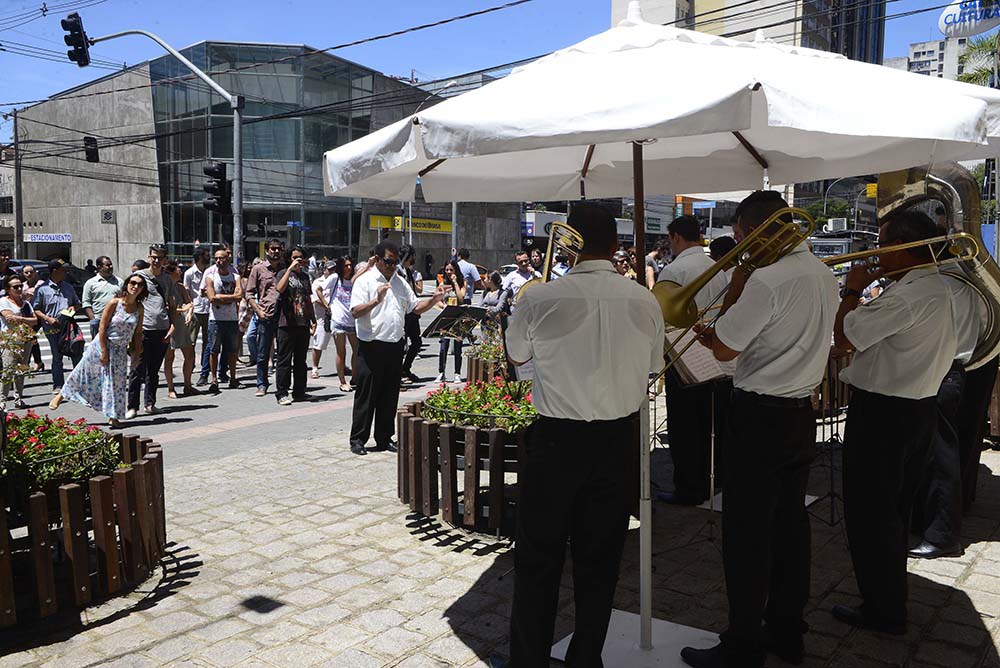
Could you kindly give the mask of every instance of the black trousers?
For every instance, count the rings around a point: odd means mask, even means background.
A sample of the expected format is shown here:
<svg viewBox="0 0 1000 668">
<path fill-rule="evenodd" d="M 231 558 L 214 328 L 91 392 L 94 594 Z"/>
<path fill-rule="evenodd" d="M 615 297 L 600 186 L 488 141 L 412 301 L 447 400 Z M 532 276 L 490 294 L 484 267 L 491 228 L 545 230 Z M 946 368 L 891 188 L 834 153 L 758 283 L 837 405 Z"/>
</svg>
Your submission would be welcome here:
<svg viewBox="0 0 1000 668">
<path fill-rule="evenodd" d="M 439 340 L 439 373 L 444 374 L 446 370 L 448 351 L 451 346 L 454 360 L 454 371 L 455 375 L 460 375 L 462 366 L 463 341 L 459 340 L 451 339 L 447 337 L 441 337 Z"/>
<path fill-rule="evenodd" d="M 142 352 L 139 358 L 139 363 L 131 368 L 128 379 L 128 385 L 127 408 L 138 411 L 140 387 L 144 387 L 144 406 L 156 406 L 156 393 L 159 386 L 159 373 L 169 342 L 165 342 L 164 338 L 168 330 L 142 330 Z"/>
<path fill-rule="evenodd" d="M 799 638 L 804 631 L 803 611 L 810 595 L 810 522 L 804 505 L 810 465 L 815 457 L 815 419 L 809 399 L 787 399 L 734 390 L 729 415 L 731 432 L 726 445 L 727 468 L 722 515 L 723 558 L 729 604 L 729 628 L 720 636 L 729 665 L 760 667 L 764 661 L 762 621 L 766 621 L 773 636 Z"/>
<path fill-rule="evenodd" d="M 412 364 L 421 350 L 422 344 L 420 325 L 420 315 L 411 312 L 405 315 L 404 326 L 404 332 L 406 340 L 408 343 L 402 367 L 401 373 L 406 374 L 411 372 Z"/>
<path fill-rule="evenodd" d="M 357 364 L 353 374 L 357 381 L 354 399 L 350 444 L 364 446 L 369 438 L 374 420 L 374 435 L 377 446 L 385 447 L 392 439 L 399 396 L 404 340 L 391 343 L 377 341 L 359 341 Z"/>
<path fill-rule="evenodd" d="M 955 362 L 942 382 L 936 398 L 938 420 L 922 481 L 915 498 L 911 524 L 912 531 L 926 540 L 941 547 L 950 547 L 959 543 L 962 529 L 962 497 L 961 458 L 958 428 L 958 415 L 961 403 L 966 374 L 961 364 Z"/>
<path fill-rule="evenodd" d="M 586 422 L 542 417 L 528 429 L 526 461 L 520 475 L 515 552 L 515 585 L 510 635 L 511 668 L 548 668 L 567 539 L 570 543 L 574 571 L 575 629 L 565 662 L 571 668 L 602 668 L 601 652 L 605 641 L 628 523 L 627 466 L 628 450 L 634 447 L 631 416 L 615 420 Z"/>
<path fill-rule="evenodd" d="M 310 338 L 309 327 L 303 326 L 278 327 L 276 337 L 276 372 L 275 376 L 276 390 L 275 395 L 277 400 L 287 395 L 290 388 L 294 398 L 305 394 L 307 383 L 307 352 L 309 348 Z"/>
<path fill-rule="evenodd" d="M 962 509 L 968 511 L 974 499 L 978 480 L 980 458 L 987 425 L 987 415 L 997 375 L 999 358 L 995 358 L 982 366 L 966 373 L 965 386 L 959 411 L 958 423 L 962 487 Z"/>
<path fill-rule="evenodd" d="M 669 449 L 673 464 L 674 495 L 698 503 L 706 500 L 709 494 L 710 456 L 713 407 L 712 402 L 715 394 L 715 433 L 717 489 L 721 488 L 721 463 L 724 458 L 728 410 L 732 385 L 730 380 L 694 386 L 684 386 L 675 371 L 671 368 L 664 377 L 666 396 Z"/>
<path fill-rule="evenodd" d="M 915 494 L 925 469 L 928 454 L 937 424 L 936 396 L 918 400 L 871 393 L 853 387 L 846 423 L 843 462 L 845 518 L 848 540 L 858 586 L 863 599 L 863 609 L 866 615 L 883 622 L 901 624 L 906 622 L 908 530 Z"/>
</svg>

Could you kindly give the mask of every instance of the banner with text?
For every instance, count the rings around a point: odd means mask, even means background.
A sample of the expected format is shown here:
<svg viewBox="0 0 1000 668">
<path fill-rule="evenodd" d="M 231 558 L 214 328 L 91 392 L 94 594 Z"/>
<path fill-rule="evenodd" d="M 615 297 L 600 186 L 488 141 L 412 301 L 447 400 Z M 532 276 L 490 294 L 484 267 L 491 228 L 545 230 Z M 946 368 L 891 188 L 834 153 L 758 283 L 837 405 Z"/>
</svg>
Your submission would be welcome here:
<svg viewBox="0 0 1000 668">
<path fill-rule="evenodd" d="M 409 223 L 406 218 L 402 216 L 370 215 L 370 230 L 388 230 L 402 232 L 409 230 Z M 447 220 L 412 218 L 412 228 L 414 232 L 451 234 L 452 229 L 452 220 Z"/>
</svg>

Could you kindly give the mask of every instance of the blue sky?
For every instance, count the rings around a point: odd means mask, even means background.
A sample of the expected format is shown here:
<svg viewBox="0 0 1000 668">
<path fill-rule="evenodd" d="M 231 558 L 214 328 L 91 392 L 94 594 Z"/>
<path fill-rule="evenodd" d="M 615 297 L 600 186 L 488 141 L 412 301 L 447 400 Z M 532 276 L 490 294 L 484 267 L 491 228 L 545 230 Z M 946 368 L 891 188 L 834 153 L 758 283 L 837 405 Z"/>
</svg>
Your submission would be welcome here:
<svg viewBox="0 0 1000 668">
<path fill-rule="evenodd" d="M 178 48 L 206 39 L 300 43 L 321 48 L 501 4 L 504 0 L 366 0 L 109 0 L 80 10 L 89 34 L 95 36 L 130 28 L 147 29 Z M 611 0 L 536 0 L 526 5 L 432 29 L 338 51 L 337 54 L 391 75 L 409 76 L 412 68 L 420 79 L 435 79 L 545 53 L 568 45 L 609 27 Z M 50 62 L 0 51 L 0 102 L 38 99 L 105 74 L 105 69 L 81 68 L 67 62 Z M 886 22 L 886 57 L 904 55 L 909 42 L 936 38 L 938 10 Z M 7 41 L 64 51 L 60 21 L 66 12 L 51 12 L 48 16 L 7 31 L 0 25 L 0 45 Z M 92 56 L 132 64 L 161 54 L 158 46 L 140 37 L 129 37 L 94 46 Z M 886 9 L 888 15 L 943 4 L 942 0 L 889 0 Z M 40 6 L 41 0 L 0 0 L 0 20 Z M 0 120 L 0 141 L 10 141 L 11 122 Z M 49 0 L 48 5 L 64 4 L 67 0 Z"/>
</svg>

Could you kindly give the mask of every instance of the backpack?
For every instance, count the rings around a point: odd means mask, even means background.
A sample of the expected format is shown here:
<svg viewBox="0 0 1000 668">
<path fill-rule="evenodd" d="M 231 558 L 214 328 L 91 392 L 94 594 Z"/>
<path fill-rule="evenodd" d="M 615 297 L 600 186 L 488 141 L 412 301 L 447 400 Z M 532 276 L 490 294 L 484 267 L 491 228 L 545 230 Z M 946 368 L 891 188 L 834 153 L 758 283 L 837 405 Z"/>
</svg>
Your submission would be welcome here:
<svg viewBox="0 0 1000 668">
<path fill-rule="evenodd" d="M 59 318 L 60 324 L 58 339 L 58 351 L 61 356 L 75 359 L 83 355 L 84 343 L 84 338 L 81 329 L 72 317 L 60 314 Z"/>
</svg>

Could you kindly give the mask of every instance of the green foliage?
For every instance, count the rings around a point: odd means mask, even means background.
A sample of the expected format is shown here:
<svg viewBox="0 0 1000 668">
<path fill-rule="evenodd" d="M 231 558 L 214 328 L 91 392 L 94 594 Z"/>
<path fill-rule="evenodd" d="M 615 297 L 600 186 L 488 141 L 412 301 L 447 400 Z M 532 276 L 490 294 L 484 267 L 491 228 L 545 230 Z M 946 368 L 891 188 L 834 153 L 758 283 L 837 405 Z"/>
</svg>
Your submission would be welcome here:
<svg viewBox="0 0 1000 668">
<path fill-rule="evenodd" d="M 0 478 L 6 479 L 11 475 L 17 485 L 27 491 L 40 490 L 50 485 L 84 481 L 94 476 L 110 474 L 120 465 L 120 458 L 117 443 L 97 427 L 88 425 L 82 418 L 71 423 L 64 418 L 53 419 L 30 410 L 22 417 L 10 412 L 6 416 L 7 440 L 5 446 Z"/>
<path fill-rule="evenodd" d="M 466 384 L 464 388 L 450 388 L 444 385 L 428 394 L 421 410 L 421 416 L 429 420 L 486 428 L 497 427 L 512 433 L 525 428 L 537 418 L 537 413 L 531 402 L 531 381 L 507 381 L 498 376 L 488 383 L 481 381 Z"/>
<path fill-rule="evenodd" d="M 824 204 L 822 199 L 816 200 L 803 207 L 816 221 L 819 227 L 830 218 L 849 218 L 850 206 L 847 201 L 839 198 L 828 198 L 826 202 L 826 214 L 824 214 Z"/>
<path fill-rule="evenodd" d="M 989 85 L 989 81 L 993 68 L 993 63 L 997 49 L 997 33 L 990 35 L 973 38 L 968 41 L 965 52 L 959 58 L 959 63 L 964 69 L 963 73 L 957 76 L 959 81 L 985 86 Z"/>
<path fill-rule="evenodd" d="M 492 319 L 483 322 L 481 328 L 481 338 L 476 346 L 467 348 L 467 356 L 475 356 L 486 362 L 492 363 L 500 376 L 506 378 L 507 372 L 506 353 L 502 334 L 500 330 L 499 323 Z"/>
<path fill-rule="evenodd" d="M 36 336 L 35 331 L 29 326 L 22 324 L 15 324 L 0 333 L 0 354 L 13 351 L 23 350 L 28 341 L 34 340 Z M 3 365 L 0 369 L 0 382 L 9 385 L 13 383 L 16 376 L 25 374 L 28 370 L 27 359 L 20 364 L 12 365 Z"/>
</svg>

